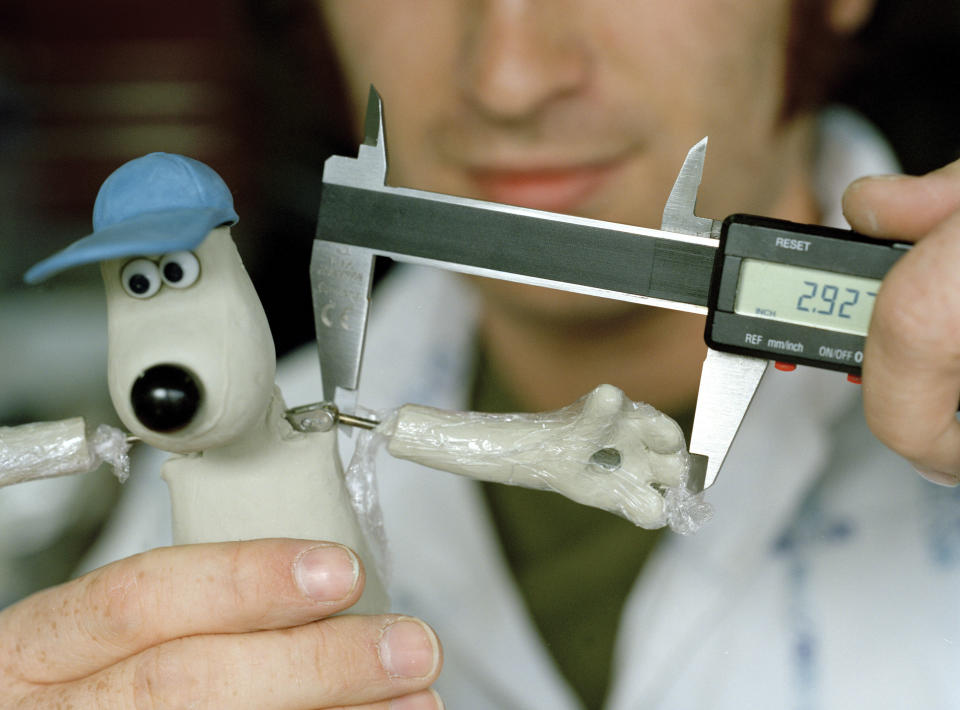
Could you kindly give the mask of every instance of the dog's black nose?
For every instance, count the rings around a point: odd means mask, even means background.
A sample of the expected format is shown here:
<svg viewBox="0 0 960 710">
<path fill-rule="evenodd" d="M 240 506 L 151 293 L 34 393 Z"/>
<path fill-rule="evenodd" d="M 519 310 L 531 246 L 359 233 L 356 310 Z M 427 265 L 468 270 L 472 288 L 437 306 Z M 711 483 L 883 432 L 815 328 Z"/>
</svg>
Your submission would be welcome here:
<svg viewBox="0 0 960 710">
<path fill-rule="evenodd" d="M 131 403 L 135 414 L 142 424 L 153 431 L 165 433 L 178 430 L 186 426 L 191 420 L 199 407 L 201 399 L 200 390 L 194 377 L 184 369 L 175 365 L 163 364 L 151 367 L 138 377 L 131 390 Z"/>
</svg>

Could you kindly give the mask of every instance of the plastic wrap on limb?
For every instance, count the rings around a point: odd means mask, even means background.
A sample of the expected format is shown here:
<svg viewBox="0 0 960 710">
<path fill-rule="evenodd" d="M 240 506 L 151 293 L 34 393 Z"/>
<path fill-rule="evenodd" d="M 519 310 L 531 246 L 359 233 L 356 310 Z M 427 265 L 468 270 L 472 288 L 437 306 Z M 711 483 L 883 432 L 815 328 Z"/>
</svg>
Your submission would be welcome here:
<svg viewBox="0 0 960 710">
<path fill-rule="evenodd" d="M 353 455 L 344 473 L 345 484 L 350 496 L 353 507 L 356 512 L 367 543 L 371 548 L 372 560 L 381 579 L 389 586 L 391 575 L 389 542 L 387 538 L 382 509 L 380 504 L 375 465 L 376 457 L 386 439 L 375 430 L 364 430 L 358 438 Z M 384 422 L 392 416 L 392 412 L 373 412 L 360 408 L 357 413 L 375 421 Z"/>
<path fill-rule="evenodd" d="M 93 433 L 89 433 L 83 418 L 77 417 L 58 421 L 30 423 L 14 427 L 0 427 L 0 487 L 33 480 L 91 472 L 105 462 L 110 463 L 121 482 L 125 481 L 129 472 L 128 445 L 124 432 L 102 424 Z"/>
<path fill-rule="evenodd" d="M 685 491 L 690 459 L 678 424 L 647 404 L 631 402 L 617 387 L 602 385 L 573 404 L 553 412 L 534 414 L 495 414 L 452 412 L 414 405 L 405 405 L 382 427 L 390 454 L 438 469 L 482 480 L 555 491 L 573 500 L 619 514 L 639 526 L 652 529 L 669 524 L 679 532 L 690 533 L 709 517 L 709 508 L 697 497 Z"/>
</svg>

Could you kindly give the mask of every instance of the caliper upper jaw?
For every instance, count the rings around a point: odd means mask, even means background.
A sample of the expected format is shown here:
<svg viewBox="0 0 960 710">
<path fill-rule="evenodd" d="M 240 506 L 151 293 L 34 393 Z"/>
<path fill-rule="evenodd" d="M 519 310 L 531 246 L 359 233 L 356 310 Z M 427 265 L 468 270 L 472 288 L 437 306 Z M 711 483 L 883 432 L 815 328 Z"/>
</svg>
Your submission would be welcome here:
<svg viewBox="0 0 960 710">
<path fill-rule="evenodd" d="M 766 359 L 732 354 L 708 349 L 702 370 L 693 426 L 689 449 L 693 459 L 687 487 L 696 492 L 709 488 L 714 482 L 735 437 L 769 363 Z"/>
<path fill-rule="evenodd" d="M 688 151 L 665 205 L 661 222 L 661 230 L 690 235 L 715 238 L 719 236 L 720 223 L 712 219 L 699 217 L 695 214 L 698 192 L 702 177 L 708 138 L 704 137 Z"/>
<path fill-rule="evenodd" d="M 320 220 L 312 252 L 310 272 L 316 335 L 318 346 L 324 399 L 337 405 L 342 412 L 355 411 L 369 309 L 375 254 L 372 250 L 326 241 L 321 229 L 324 220 Z M 371 85 L 365 123 L 365 135 L 356 159 L 339 156 L 329 157 L 324 166 L 323 182 L 373 190 L 383 190 L 388 169 L 382 101 L 377 91 Z"/>
<path fill-rule="evenodd" d="M 382 100 L 375 88 L 371 85 L 369 95 L 365 123 L 365 133 L 363 141 L 359 146 L 357 158 L 350 158 L 343 156 L 331 156 L 324 162 L 323 183 L 338 184 L 371 189 L 382 189 L 385 185 L 388 165 Z"/>
</svg>

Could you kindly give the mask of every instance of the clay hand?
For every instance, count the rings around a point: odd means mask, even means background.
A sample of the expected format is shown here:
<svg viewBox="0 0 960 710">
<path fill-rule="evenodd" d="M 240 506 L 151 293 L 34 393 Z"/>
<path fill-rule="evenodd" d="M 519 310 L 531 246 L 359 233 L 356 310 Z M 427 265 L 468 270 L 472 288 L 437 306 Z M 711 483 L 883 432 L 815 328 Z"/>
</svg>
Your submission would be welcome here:
<svg viewBox="0 0 960 710">
<path fill-rule="evenodd" d="M 411 405 L 403 406 L 392 428 L 388 450 L 394 455 L 447 471 L 484 480 L 556 491 L 578 502 L 615 512 L 643 527 L 661 527 L 667 522 L 662 489 L 683 486 L 688 456 L 682 434 L 675 422 L 647 405 L 633 403 L 618 388 L 604 384 L 571 406 L 549 413 L 497 415 L 449 412 Z"/>
<path fill-rule="evenodd" d="M 865 178 L 850 185 L 844 196 L 844 212 L 853 227 L 866 235 L 918 242 L 885 277 L 878 294 L 866 344 L 863 373 L 863 396 L 867 421 L 877 437 L 887 446 L 909 459 L 922 475 L 942 484 L 956 485 L 960 471 L 960 424 L 956 417 L 960 388 L 960 160 L 923 177 L 888 176 Z"/>
<path fill-rule="evenodd" d="M 40 592 L 0 612 L 0 705 L 20 710 L 58 708 L 111 710 L 146 708 L 244 709 L 354 707 L 386 710 L 389 699 L 403 698 L 395 707 L 433 709 L 441 707 L 429 686 L 439 673 L 441 651 L 435 635 L 422 622 L 400 616 L 328 616 L 348 608 L 361 594 L 364 575 L 354 556 L 338 545 L 292 540 L 265 540 L 160 549 L 109 565 L 72 582 Z"/>
<path fill-rule="evenodd" d="M 541 452 L 529 457 L 517 467 L 515 475 L 529 474 L 534 485 L 541 479 L 550 488 L 576 501 L 616 512 L 643 527 L 660 527 L 666 523 L 662 489 L 682 486 L 685 482 L 687 456 L 682 431 L 673 420 L 648 405 L 634 403 L 618 388 L 603 384 L 581 400 L 579 413 L 573 406 L 568 420 L 548 429 L 549 437 L 541 442 Z"/>
</svg>

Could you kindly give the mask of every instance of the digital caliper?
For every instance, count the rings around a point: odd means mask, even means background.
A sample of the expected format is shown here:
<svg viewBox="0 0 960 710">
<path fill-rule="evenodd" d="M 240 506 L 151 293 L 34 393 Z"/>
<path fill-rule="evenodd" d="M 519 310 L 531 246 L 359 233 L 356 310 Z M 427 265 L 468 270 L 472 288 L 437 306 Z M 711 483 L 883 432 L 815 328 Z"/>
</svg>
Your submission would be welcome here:
<svg viewBox="0 0 960 710">
<path fill-rule="evenodd" d="M 867 326 L 881 279 L 908 246 L 868 238 L 852 232 L 745 215 L 732 215 L 722 222 L 694 215 L 706 148 L 706 138 L 689 151 L 666 204 L 660 230 L 656 230 L 386 185 L 387 162 L 382 105 L 379 95 L 371 87 L 364 140 L 355 159 L 333 155 L 325 164 L 317 234 L 310 266 L 324 397 L 349 412 L 352 405 L 343 398 L 358 388 L 375 257 L 380 256 L 472 274 L 707 315 L 705 357 L 689 449 L 695 460 L 689 486 L 698 491 L 713 483 L 770 359 L 859 374 Z"/>
</svg>

